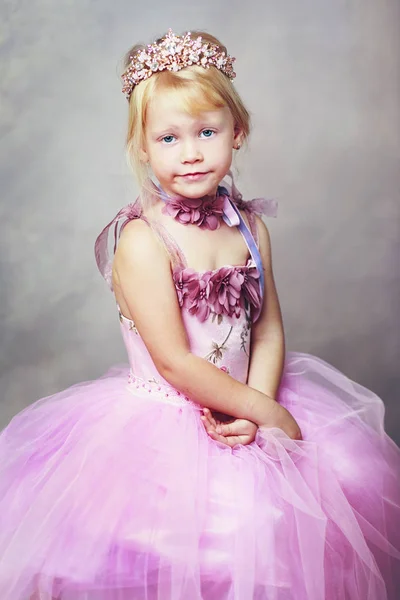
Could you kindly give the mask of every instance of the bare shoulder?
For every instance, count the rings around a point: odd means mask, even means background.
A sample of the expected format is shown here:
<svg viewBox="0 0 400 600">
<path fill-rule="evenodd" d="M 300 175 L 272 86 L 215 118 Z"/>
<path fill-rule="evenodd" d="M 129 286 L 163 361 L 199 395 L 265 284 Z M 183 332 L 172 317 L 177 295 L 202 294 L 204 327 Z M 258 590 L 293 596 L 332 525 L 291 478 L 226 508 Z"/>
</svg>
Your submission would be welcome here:
<svg viewBox="0 0 400 600">
<path fill-rule="evenodd" d="M 136 219 L 131 221 L 124 227 L 114 256 L 112 272 L 113 287 L 117 288 L 127 281 L 137 277 L 140 279 L 147 278 L 149 271 L 149 265 L 151 265 L 151 271 L 156 276 L 170 276 L 171 272 L 170 267 L 171 267 L 170 260 L 165 248 L 161 243 L 157 236 L 149 225 L 141 219 Z"/>
<path fill-rule="evenodd" d="M 151 227 L 143 219 L 134 219 L 127 224 L 122 231 L 115 255 L 114 260 L 114 266 L 118 268 L 119 265 L 128 262 L 132 267 L 136 263 L 151 262 L 156 264 L 165 261 L 169 264 L 169 260 L 165 250 Z"/>
</svg>

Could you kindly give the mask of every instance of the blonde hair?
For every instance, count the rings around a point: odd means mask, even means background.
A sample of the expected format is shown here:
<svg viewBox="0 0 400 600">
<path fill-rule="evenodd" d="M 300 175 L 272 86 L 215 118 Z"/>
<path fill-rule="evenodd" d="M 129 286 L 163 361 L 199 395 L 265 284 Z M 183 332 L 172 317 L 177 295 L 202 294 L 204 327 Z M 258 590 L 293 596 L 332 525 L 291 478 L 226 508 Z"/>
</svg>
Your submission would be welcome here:
<svg viewBox="0 0 400 600">
<path fill-rule="evenodd" d="M 250 130 L 250 116 L 234 86 L 227 76 L 215 67 L 205 68 L 193 65 L 176 72 L 166 70 L 157 73 L 135 86 L 129 100 L 128 125 L 126 141 L 126 148 L 128 163 L 136 174 L 140 186 L 145 188 L 148 177 L 147 166 L 141 161 L 140 150 L 145 147 L 146 110 L 150 100 L 158 90 L 172 90 L 180 92 L 185 109 L 192 114 L 213 108 L 221 108 L 226 106 L 230 109 L 235 125 L 243 132 L 244 140 L 248 137 Z M 205 40 L 217 45 L 227 54 L 226 48 L 213 36 L 205 32 L 193 31 L 191 37 L 200 36 Z M 128 67 L 134 54 L 146 46 L 136 45 L 126 54 L 124 61 L 124 70 Z M 144 194 L 143 202 L 147 204 L 146 199 L 149 194 Z"/>
</svg>

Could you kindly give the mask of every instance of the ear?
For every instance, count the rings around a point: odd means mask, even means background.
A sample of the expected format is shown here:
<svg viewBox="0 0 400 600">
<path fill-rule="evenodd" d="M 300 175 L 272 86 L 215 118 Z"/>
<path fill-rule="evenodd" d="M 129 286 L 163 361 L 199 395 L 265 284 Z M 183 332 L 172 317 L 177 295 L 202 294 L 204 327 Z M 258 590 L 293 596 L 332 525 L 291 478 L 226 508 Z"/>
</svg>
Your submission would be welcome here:
<svg viewBox="0 0 400 600">
<path fill-rule="evenodd" d="M 244 139 L 244 133 L 242 129 L 237 125 L 235 125 L 234 129 L 233 148 L 238 149 L 240 148 L 243 143 Z"/>
<path fill-rule="evenodd" d="M 145 149 L 141 148 L 139 151 L 139 155 L 141 162 L 145 163 L 149 162 L 149 158 L 147 153 Z"/>
</svg>

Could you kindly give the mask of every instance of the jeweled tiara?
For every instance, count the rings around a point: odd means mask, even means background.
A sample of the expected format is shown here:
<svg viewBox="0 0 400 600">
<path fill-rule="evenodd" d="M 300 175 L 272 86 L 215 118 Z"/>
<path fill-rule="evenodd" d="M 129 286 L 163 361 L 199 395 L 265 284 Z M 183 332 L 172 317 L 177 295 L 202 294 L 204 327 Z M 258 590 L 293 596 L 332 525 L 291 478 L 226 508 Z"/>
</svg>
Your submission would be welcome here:
<svg viewBox="0 0 400 600">
<path fill-rule="evenodd" d="M 127 69 L 122 75 L 123 85 L 122 91 L 129 100 L 134 87 L 142 81 L 147 79 L 157 72 L 165 70 L 178 71 L 188 66 L 196 65 L 205 68 L 214 66 L 221 71 L 232 81 L 236 76 L 233 67 L 234 58 L 222 51 L 219 46 L 207 41 L 203 41 L 201 36 L 191 40 L 191 33 L 187 32 L 183 36 L 175 35 L 170 28 L 167 34 L 159 41 L 147 46 L 143 49 L 138 51 L 130 57 L 131 61 Z"/>
</svg>

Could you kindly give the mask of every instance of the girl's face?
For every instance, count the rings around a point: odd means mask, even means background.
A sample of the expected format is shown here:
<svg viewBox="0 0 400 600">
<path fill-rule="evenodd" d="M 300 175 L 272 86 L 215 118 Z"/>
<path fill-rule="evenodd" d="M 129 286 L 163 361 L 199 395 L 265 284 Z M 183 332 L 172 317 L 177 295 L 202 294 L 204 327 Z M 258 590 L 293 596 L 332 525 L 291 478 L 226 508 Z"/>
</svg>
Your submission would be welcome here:
<svg viewBox="0 0 400 600">
<path fill-rule="evenodd" d="M 156 93 L 148 105 L 146 114 L 145 147 L 141 152 L 141 158 L 149 163 L 163 190 L 170 196 L 182 196 L 188 198 L 198 198 L 215 195 L 219 183 L 227 173 L 231 165 L 233 147 L 242 140 L 243 134 L 236 129 L 231 112 L 227 107 L 209 110 L 193 115 L 187 112 L 180 101 L 178 91 L 165 91 Z"/>
</svg>

